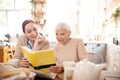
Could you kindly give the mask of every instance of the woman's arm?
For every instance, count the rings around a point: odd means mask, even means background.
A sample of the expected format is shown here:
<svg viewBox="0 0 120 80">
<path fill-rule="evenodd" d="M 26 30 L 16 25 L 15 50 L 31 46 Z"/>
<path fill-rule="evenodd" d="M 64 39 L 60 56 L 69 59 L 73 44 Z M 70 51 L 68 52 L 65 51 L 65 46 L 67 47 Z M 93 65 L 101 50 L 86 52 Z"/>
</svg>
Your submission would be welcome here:
<svg viewBox="0 0 120 80">
<path fill-rule="evenodd" d="M 21 46 L 25 46 L 27 43 L 27 38 L 24 36 L 20 36 L 16 45 L 14 56 L 14 58 L 13 59 L 8 61 L 9 65 L 10 64 L 16 65 L 15 66 L 28 67 L 29 65 L 29 61 L 25 58 L 24 57 L 21 50 Z M 14 64 L 14 63 L 15 63 L 16 64 Z"/>
<path fill-rule="evenodd" d="M 23 56 L 21 49 L 21 46 L 25 46 L 27 43 L 27 38 L 24 36 L 20 36 L 16 45 L 14 54 L 14 58 L 21 59 Z"/>
<path fill-rule="evenodd" d="M 77 48 L 78 52 L 78 56 L 80 60 L 85 59 L 83 58 L 87 58 L 87 53 L 83 42 L 81 38 L 80 40 L 79 38 Z"/>
<path fill-rule="evenodd" d="M 34 51 L 41 50 L 49 49 L 50 48 L 50 44 L 49 41 L 46 40 L 45 37 L 41 36 L 43 37 L 38 37 L 35 41 L 33 49 Z"/>
</svg>

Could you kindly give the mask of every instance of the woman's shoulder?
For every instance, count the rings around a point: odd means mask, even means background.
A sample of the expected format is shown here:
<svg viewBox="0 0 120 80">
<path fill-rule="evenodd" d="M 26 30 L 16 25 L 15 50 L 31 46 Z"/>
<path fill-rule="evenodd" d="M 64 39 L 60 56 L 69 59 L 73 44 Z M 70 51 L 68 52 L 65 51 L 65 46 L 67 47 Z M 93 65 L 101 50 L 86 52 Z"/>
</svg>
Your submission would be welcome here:
<svg viewBox="0 0 120 80">
<path fill-rule="evenodd" d="M 27 39 L 26 36 L 22 35 L 21 36 L 20 35 L 18 39 Z"/>
<path fill-rule="evenodd" d="M 20 37 L 19 35 L 18 42 L 23 42 L 27 41 L 27 40 L 26 36 L 21 35 Z"/>
<path fill-rule="evenodd" d="M 82 41 L 82 39 L 80 38 L 71 38 L 72 41 Z"/>
</svg>

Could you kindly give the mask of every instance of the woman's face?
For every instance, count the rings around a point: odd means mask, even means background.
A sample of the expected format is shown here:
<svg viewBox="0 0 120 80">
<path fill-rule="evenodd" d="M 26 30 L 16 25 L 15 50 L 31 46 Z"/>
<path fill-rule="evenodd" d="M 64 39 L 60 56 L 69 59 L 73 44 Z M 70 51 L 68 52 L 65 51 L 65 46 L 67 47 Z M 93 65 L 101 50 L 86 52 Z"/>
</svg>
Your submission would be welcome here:
<svg viewBox="0 0 120 80">
<path fill-rule="evenodd" d="M 35 39 L 36 39 L 38 35 L 37 26 L 35 23 L 28 23 L 25 27 L 25 33 L 24 33 L 26 37 L 30 39 L 31 41 L 35 41 Z"/>
<path fill-rule="evenodd" d="M 64 44 L 69 41 L 70 31 L 62 30 L 63 29 L 59 30 L 56 30 L 56 39 L 57 39 L 59 43 Z"/>
</svg>

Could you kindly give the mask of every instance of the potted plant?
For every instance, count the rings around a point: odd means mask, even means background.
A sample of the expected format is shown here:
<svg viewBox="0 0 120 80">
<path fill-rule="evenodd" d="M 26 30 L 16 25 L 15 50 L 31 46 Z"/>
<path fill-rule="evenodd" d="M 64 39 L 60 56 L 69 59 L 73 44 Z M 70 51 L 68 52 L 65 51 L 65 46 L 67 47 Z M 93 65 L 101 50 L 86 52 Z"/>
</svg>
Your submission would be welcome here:
<svg viewBox="0 0 120 80">
<path fill-rule="evenodd" d="M 118 9 L 117 7 L 115 11 L 112 15 L 113 20 L 114 18 L 115 26 L 114 33 L 113 42 L 115 42 L 115 44 L 118 44 L 118 22 L 120 18 L 120 7 L 118 7 Z"/>
</svg>

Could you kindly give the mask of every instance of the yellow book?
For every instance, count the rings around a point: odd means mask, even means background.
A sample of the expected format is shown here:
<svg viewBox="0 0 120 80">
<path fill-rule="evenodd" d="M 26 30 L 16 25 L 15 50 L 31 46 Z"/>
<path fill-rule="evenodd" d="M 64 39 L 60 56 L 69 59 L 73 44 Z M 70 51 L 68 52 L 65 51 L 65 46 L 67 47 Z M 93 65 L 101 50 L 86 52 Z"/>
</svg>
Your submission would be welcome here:
<svg viewBox="0 0 120 80">
<path fill-rule="evenodd" d="M 23 47 L 21 47 L 21 49 L 23 53 L 24 57 L 28 58 L 29 62 L 30 60 L 31 65 L 35 70 L 39 70 L 43 72 L 49 72 L 48 68 L 51 66 L 55 65 L 56 63 L 55 55 L 54 54 L 54 50 L 53 49 L 43 50 L 38 51 L 34 51 L 30 49 L 25 46 Z"/>
</svg>

